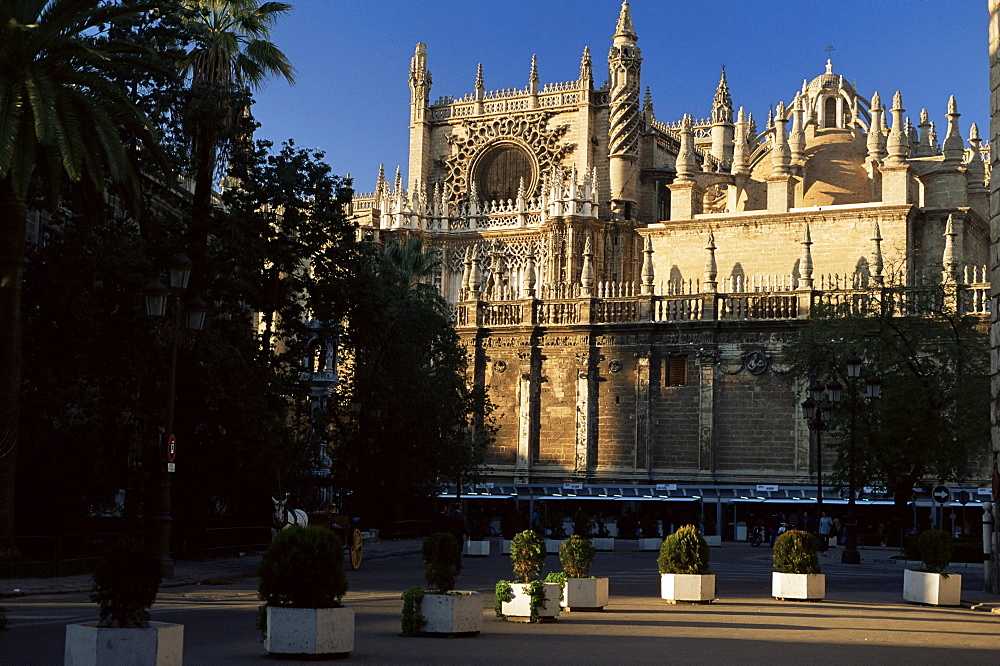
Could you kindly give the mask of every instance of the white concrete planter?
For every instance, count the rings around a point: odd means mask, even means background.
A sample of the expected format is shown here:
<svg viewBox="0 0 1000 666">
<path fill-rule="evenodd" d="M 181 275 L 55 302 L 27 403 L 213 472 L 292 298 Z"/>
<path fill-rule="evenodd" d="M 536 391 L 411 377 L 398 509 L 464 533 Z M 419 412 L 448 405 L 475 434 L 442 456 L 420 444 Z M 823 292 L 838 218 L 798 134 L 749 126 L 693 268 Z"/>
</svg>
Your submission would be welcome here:
<svg viewBox="0 0 1000 666">
<path fill-rule="evenodd" d="M 617 521 L 610 520 L 605 522 L 605 527 L 609 533 L 610 537 L 614 538 L 618 536 Z"/>
<path fill-rule="evenodd" d="M 959 606 L 961 602 L 961 575 L 952 573 L 945 577 L 941 574 L 906 569 L 904 575 L 903 598 L 908 602 L 944 606 Z"/>
<path fill-rule="evenodd" d="M 509 555 L 511 550 L 511 540 L 502 539 L 501 542 L 501 554 Z"/>
<path fill-rule="evenodd" d="M 554 555 L 558 556 L 562 541 L 558 539 L 545 539 L 544 542 L 546 549 L 547 555 Z"/>
<path fill-rule="evenodd" d="M 772 572 L 772 596 L 777 599 L 805 600 L 810 601 L 821 601 L 825 596 L 825 574 L 797 574 Z"/>
<path fill-rule="evenodd" d="M 354 643 L 355 612 L 353 608 L 347 607 L 314 609 L 310 608 L 291 608 L 267 606 L 267 635 L 264 642 L 265 649 L 271 654 L 292 655 L 345 655 L 353 651 Z"/>
<path fill-rule="evenodd" d="M 515 597 L 509 602 L 502 602 L 501 609 L 502 614 L 506 616 L 508 620 L 518 622 L 529 622 L 531 614 L 531 599 L 527 589 L 529 584 L 521 583 L 510 583 Z M 559 602 L 561 587 L 558 583 L 544 583 L 545 593 L 545 602 L 536 610 L 540 621 L 555 621 L 561 609 Z"/>
<path fill-rule="evenodd" d="M 721 535 L 716 535 L 708 536 L 702 535 L 709 547 L 722 547 L 722 539 Z"/>
<path fill-rule="evenodd" d="M 605 552 L 613 551 L 615 539 L 608 537 L 595 537 L 590 540 L 595 550 Z"/>
<path fill-rule="evenodd" d="M 715 574 L 661 574 L 661 598 L 670 602 L 706 603 L 715 600 L 716 578 Z"/>
<path fill-rule="evenodd" d="M 607 605 L 609 597 L 609 579 L 604 577 L 596 578 L 568 578 L 563 588 L 563 598 L 559 605 L 567 611 L 589 611 L 602 610 Z"/>
<path fill-rule="evenodd" d="M 483 603 L 481 593 L 468 591 L 455 591 L 448 594 L 425 594 L 421 601 L 420 612 L 426 621 L 420 632 L 425 634 L 470 635 L 477 635 L 481 632 L 483 624 Z"/>
<path fill-rule="evenodd" d="M 638 538 L 638 549 L 641 551 L 659 551 L 664 539 L 657 537 L 652 538 Z"/>
<path fill-rule="evenodd" d="M 490 554 L 490 542 L 485 540 L 479 541 L 465 541 L 464 556 L 474 557 L 487 556 Z"/>
<path fill-rule="evenodd" d="M 130 666 L 134 664 L 154 664 L 158 666 L 180 666 L 183 662 L 183 625 L 171 623 L 149 622 L 148 628 L 114 628 L 98 627 L 96 622 L 66 625 L 64 663 L 68 666 L 86 665 L 101 666 Z"/>
</svg>

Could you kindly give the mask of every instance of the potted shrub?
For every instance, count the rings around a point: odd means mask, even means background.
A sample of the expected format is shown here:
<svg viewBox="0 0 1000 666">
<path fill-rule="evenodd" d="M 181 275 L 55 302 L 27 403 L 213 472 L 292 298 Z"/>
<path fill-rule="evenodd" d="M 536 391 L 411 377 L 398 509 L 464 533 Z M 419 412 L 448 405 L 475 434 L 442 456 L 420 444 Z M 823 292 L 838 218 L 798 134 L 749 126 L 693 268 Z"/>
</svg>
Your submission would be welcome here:
<svg viewBox="0 0 1000 666">
<path fill-rule="evenodd" d="M 502 581 L 497 582 L 494 607 L 497 616 L 511 621 L 528 622 L 555 621 L 560 611 L 559 600 L 562 586 L 557 583 L 547 583 L 538 579 L 543 567 L 546 554 L 545 542 L 535 531 L 527 530 L 516 534 L 511 543 L 511 561 L 514 575 L 520 582 Z"/>
<path fill-rule="evenodd" d="M 277 535 L 265 552 L 259 568 L 259 594 L 264 603 L 258 616 L 258 626 L 264 633 L 265 650 L 276 655 L 345 656 L 354 649 L 354 609 L 340 605 L 347 588 L 342 544 L 337 534 L 321 526 L 289 527 Z"/>
<path fill-rule="evenodd" d="M 905 569 L 904 574 L 904 585 L 903 592 L 904 600 L 909 602 L 945 606 L 959 606 L 961 601 L 961 576 L 957 574 L 946 574 L 945 570 L 950 562 L 953 549 L 952 535 L 943 530 L 926 530 L 919 535 L 917 543 L 921 559 L 925 567 L 924 571 Z"/>
<path fill-rule="evenodd" d="M 578 535 L 572 535 L 563 541 L 558 555 L 563 568 L 563 572 L 549 575 L 545 580 L 549 582 L 559 582 L 562 586 L 562 596 L 560 604 L 566 611 L 600 611 L 607 605 L 609 596 L 609 579 L 605 577 L 594 577 L 589 575 L 596 551 L 589 538 Z"/>
<path fill-rule="evenodd" d="M 661 598 L 670 602 L 706 603 L 715 600 L 716 575 L 709 573 L 709 548 L 702 534 L 692 525 L 684 525 L 663 541 L 657 560 L 658 569 L 661 576 Z"/>
<path fill-rule="evenodd" d="M 454 590 L 455 580 L 462 568 L 462 561 L 456 538 L 448 533 L 434 533 L 424 541 L 422 552 L 425 578 L 430 589 L 426 591 L 418 587 L 412 588 L 403 593 L 402 626 L 402 636 L 428 635 L 473 636 L 481 632 L 483 619 L 481 596 L 476 592 Z"/>
<path fill-rule="evenodd" d="M 465 555 L 470 556 L 488 556 L 490 553 L 490 543 L 486 538 L 487 524 L 485 516 L 481 512 L 473 515 L 469 524 L 469 540 L 465 542 Z"/>
<path fill-rule="evenodd" d="M 100 606 L 100 621 L 67 625 L 64 655 L 66 664 L 124 663 L 181 664 L 183 660 L 183 625 L 149 621 L 149 609 L 155 601 L 161 579 L 159 561 L 156 555 L 130 537 L 113 543 L 104 553 L 93 576 L 93 586 L 90 598 Z"/>
<path fill-rule="evenodd" d="M 784 600 L 796 600 L 819 601 L 825 597 L 825 577 L 821 572 L 816 550 L 815 536 L 807 532 L 799 530 L 788 530 L 779 536 L 775 542 L 772 555 L 774 570 L 772 577 L 772 596 Z"/>
</svg>

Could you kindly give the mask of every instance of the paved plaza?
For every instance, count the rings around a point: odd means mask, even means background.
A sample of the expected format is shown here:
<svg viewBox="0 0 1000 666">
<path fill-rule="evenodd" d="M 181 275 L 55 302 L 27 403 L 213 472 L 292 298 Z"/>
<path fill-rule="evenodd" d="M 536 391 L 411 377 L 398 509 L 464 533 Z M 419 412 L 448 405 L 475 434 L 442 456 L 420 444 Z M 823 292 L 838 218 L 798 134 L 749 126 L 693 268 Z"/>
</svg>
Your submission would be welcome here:
<svg viewBox="0 0 1000 666">
<path fill-rule="evenodd" d="M 890 561 L 891 551 L 864 551 L 861 566 L 840 565 L 838 549 L 821 555 L 827 586 L 827 599 L 819 603 L 780 602 L 770 598 L 770 549 L 733 544 L 712 549 L 712 570 L 718 577 L 718 601 L 705 605 L 670 605 L 660 599 L 654 553 L 623 549 L 597 555 L 594 573 L 611 578 L 611 602 L 603 612 L 563 613 L 556 623 L 531 625 L 498 621 L 491 612 L 494 581 L 510 577 L 509 558 L 496 554 L 483 558 L 466 558 L 457 587 L 483 593 L 484 630 L 479 637 L 458 639 L 398 637 L 402 590 L 423 583 L 418 540 L 370 543 L 361 570 L 349 573 L 350 589 L 344 601 L 357 610 L 356 643 L 350 660 L 368 663 L 902 663 L 996 663 L 1000 654 L 1000 613 L 987 612 L 1000 605 L 1000 597 L 983 592 L 981 567 L 957 567 L 954 571 L 963 575 L 963 608 L 939 608 L 908 605 L 901 600 L 903 566 Z M 162 586 L 153 619 L 185 624 L 185 664 L 259 663 L 268 661 L 252 622 L 258 603 L 254 572 L 260 555 L 201 562 L 177 562 L 175 580 Z M 67 623 L 97 619 L 96 606 L 87 600 L 88 577 L 71 578 L 0 581 L 2 595 L 21 592 L 1 600 L 10 621 L 9 631 L 0 635 L 0 664 L 61 664 L 63 631 Z M 548 570 L 559 569 L 556 556 L 548 557 Z"/>
</svg>

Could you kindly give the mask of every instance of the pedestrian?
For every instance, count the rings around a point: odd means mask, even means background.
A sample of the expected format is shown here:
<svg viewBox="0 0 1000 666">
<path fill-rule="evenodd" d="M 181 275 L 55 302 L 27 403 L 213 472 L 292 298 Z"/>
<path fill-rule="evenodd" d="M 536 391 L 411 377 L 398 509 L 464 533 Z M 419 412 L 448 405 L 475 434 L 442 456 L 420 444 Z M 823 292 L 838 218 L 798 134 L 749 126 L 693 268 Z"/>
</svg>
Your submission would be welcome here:
<svg viewBox="0 0 1000 666">
<path fill-rule="evenodd" d="M 808 532 L 812 532 L 811 528 L 813 527 L 812 520 L 809 516 L 808 511 L 803 511 L 801 519 L 801 530 Z"/>
<path fill-rule="evenodd" d="M 825 540 L 828 544 L 829 540 L 833 533 L 834 527 L 833 521 L 825 512 L 821 512 L 821 516 L 818 522 L 818 533 L 821 539 Z"/>
<path fill-rule="evenodd" d="M 462 512 L 460 503 L 455 503 L 449 517 L 449 530 L 458 542 L 460 547 L 464 546 L 464 542 L 468 539 L 469 532 L 466 518 Z"/>
</svg>

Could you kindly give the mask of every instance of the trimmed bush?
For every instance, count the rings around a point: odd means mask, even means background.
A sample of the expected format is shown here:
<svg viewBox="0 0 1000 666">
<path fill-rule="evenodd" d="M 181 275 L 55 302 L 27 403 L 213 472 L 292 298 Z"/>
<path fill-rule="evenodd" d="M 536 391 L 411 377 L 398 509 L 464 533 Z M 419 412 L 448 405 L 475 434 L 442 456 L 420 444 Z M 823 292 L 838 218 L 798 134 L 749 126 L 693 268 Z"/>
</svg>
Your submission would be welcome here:
<svg viewBox="0 0 1000 666">
<path fill-rule="evenodd" d="M 344 555 L 341 541 L 337 534 L 324 527 L 310 526 L 304 528 L 292 527 L 278 533 L 263 556 L 259 569 L 260 582 L 258 590 L 266 605 L 302 608 L 332 608 L 341 606 L 340 602 L 347 589 L 347 581 L 344 571 Z"/>
<path fill-rule="evenodd" d="M 659 573 L 664 574 L 709 574 L 709 548 L 704 538 L 694 525 L 685 525 L 666 538 L 661 546 L 657 562 Z"/>
<path fill-rule="evenodd" d="M 789 530 L 778 537 L 774 544 L 772 556 L 775 571 L 782 573 L 809 574 L 820 574 L 820 566 L 816 551 L 815 536 L 809 533 L 799 530 Z"/>
<path fill-rule="evenodd" d="M 451 533 L 436 533 L 429 536 L 423 543 L 422 554 L 424 565 L 424 575 L 429 586 L 437 593 L 444 594 L 454 589 L 455 580 L 462 569 L 461 549 L 457 539 Z"/>
<path fill-rule="evenodd" d="M 589 576 L 590 571 L 596 552 L 589 538 L 578 535 L 572 535 L 562 542 L 559 552 L 560 561 L 567 576 L 571 578 L 581 578 Z"/>
<path fill-rule="evenodd" d="M 534 530 L 526 530 L 515 535 L 511 542 L 510 556 L 514 575 L 519 579 L 526 583 L 539 576 L 542 570 L 545 558 L 547 554 L 544 541 Z"/>
<path fill-rule="evenodd" d="M 934 529 L 922 532 L 918 537 L 917 543 L 921 559 L 930 573 L 943 573 L 951 561 L 953 550 L 953 541 L 951 536 L 947 531 Z"/>
<path fill-rule="evenodd" d="M 156 555 L 135 539 L 123 538 L 110 545 L 103 555 L 94 574 L 90 600 L 100 605 L 100 627 L 136 628 L 148 626 L 149 614 L 148 610 L 154 603 L 161 580 L 159 561 Z"/>
</svg>

